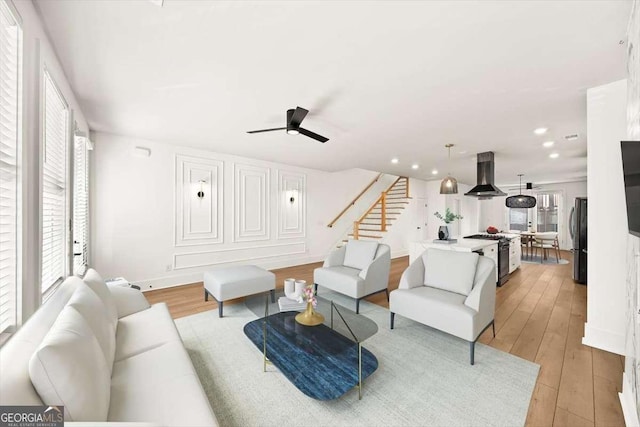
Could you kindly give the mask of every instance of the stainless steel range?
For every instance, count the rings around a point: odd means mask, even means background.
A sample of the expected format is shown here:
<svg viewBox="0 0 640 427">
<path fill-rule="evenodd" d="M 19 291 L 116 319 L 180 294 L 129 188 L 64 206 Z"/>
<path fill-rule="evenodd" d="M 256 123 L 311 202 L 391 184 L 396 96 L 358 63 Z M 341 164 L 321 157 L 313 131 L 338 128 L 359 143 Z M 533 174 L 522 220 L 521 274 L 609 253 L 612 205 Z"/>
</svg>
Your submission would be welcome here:
<svg viewBox="0 0 640 427">
<path fill-rule="evenodd" d="M 498 242 L 498 278 L 497 285 L 501 286 L 508 281 L 509 275 L 509 261 L 510 239 L 504 236 L 489 234 L 473 234 L 475 235 L 466 236 L 467 239 L 473 239 L 492 240 Z"/>
</svg>

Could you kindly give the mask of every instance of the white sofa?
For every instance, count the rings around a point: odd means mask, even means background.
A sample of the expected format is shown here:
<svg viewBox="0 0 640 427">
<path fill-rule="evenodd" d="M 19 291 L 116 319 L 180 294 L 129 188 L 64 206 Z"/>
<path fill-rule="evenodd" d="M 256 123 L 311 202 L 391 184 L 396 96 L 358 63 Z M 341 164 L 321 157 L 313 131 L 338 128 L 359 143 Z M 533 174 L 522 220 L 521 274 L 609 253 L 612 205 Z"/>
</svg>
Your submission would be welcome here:
<svg viewBox="0 0 640 427">
<path fill-rule="evenodd" d="M 470 364 L 474 365 L 474 352 L 476 340 L 489 326 L 493 326 L 493 332 L 495 337 L 494 315 L 495 311 L 496 283 L 495 265 L 492 260 L 477 254 L 434 249 L 428 249 L 409 266 L 402 275 L 398 289 L 390 293 L 390 327 L 394 329 L 394 316 L 398 314 L 418 322 L 466 340 L 470 343 Z"/>
<path fill-rule="evenodd" d="M 101 425 L 217 426 L 217 422 L 191 361 L 165 304 L 149 305 L 143 295 L 135 289 L 116 287 L 109 288 L 95 271 L 89 270 L 83 280 L 76 277 L 68 278 L 0 350 L 0 405 L 65 405 L 65 420 L 80 424 Z"/>
<path fill-rule="evenodd" d="M 390 298 L 387 290 L 390 270 L 390 246 L 373 241 L 349 240 L 347 244 L 331 252 L 325 261 L 322 267 L 314 270 L 314 282 L 316 291 L 321 286 L 356 299 L 356 313 L 359 313 L 359 304 L 361 299 L 370 295 L 384 291 Z"/>
</svg>

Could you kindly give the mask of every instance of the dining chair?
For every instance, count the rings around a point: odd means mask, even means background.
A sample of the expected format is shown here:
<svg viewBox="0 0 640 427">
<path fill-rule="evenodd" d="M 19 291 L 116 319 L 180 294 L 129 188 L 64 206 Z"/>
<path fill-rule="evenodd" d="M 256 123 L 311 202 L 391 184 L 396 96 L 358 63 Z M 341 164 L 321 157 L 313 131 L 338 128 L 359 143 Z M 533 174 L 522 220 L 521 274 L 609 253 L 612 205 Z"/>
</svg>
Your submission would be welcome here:
<svg viewBox="0 0 640 427">
<path fill-rule="evenodd" d="M 534 250 L 534 256 L 537 255 L 538 249 L 540 249 L 541 264 L 545 260 L 543 259 L 547 259 L 549 254 L 549 250 L 553 251 L 556 258 L 557 263 L 559 263 L 560 255 L 559 249 L 558 232 L 544 232 L 542 233 L 535 233 L 534 238 L 533 246 Z"/>
</svg>

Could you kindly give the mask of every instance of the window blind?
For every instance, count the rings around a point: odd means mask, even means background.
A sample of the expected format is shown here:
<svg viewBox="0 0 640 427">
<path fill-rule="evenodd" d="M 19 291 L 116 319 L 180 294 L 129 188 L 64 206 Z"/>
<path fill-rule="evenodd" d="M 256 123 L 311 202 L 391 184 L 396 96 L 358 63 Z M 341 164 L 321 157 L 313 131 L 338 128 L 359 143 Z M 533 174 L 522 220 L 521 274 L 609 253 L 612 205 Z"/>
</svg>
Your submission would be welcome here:
<svg viewBox="0 0 640 427">
<path fill-rule="evenodd" d="M 73 273 L 77 275 L 84 274 L 88 261 L 88 199 L 89 195 L 88 178 L 88 150 L 86 138 L 76 136 L 74 146 L 74 165 L 73 210 Z"/>
<path fill-rule="evenodd" d="M 42 174 L 42 275 L 41 287 L 43 293 L 65 277 L 66 249 L 66 196 L 67 146 L 68 111 L 66 103 L 48 72 L 44 71 L 43 98 L 44 103 L 43 120 L 44 156 Z"/>
<path fill-rule="evenodd" d="M 16 324 L 18 249 L 18 206 L 19 176 L 18 163 L 20 108 L 20 75 L 21 61 L 20 42 L 21 32 L 16 20 L 5 2 L 0 0 L 0 333 L 10 331 Z"/>
</svg>

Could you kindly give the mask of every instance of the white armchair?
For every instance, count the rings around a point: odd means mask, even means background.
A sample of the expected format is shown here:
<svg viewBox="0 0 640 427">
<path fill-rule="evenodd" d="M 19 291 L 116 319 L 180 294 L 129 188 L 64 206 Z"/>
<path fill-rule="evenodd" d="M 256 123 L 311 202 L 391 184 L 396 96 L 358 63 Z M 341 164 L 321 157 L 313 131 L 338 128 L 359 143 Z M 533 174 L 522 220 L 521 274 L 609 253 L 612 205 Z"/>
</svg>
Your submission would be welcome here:
<svg viewBox="0 0 640 427">
<path fill-rule="evenodd" d="M 394 329 L 394 319 L 397 314 L 463 339 L 470 343 L 470 364 L 474 364 L 475 343 L 480 335 L 492 325 L 495 337 L 494 316 L 495 312 L 496 278 L 494 262 L 489 258 L 480 256 L 475 253 L 458 252 L 446 250 L 428 249 L 409 266 L 402 275 L 398 289 L 390 293 L 390 328 Z"/>
<path fill-rule="evenodd" d="M 388 300 L 389 296 L 387 288 L 388 284 L 390 267 L 390 249 L 388 245 L 378 243 L 374 241 L 349 240 L 347 245 L 331 252 L 325 261 L 323 267 L 314 270 L 314 281 L 316 292 L 319 286 L 325 287 L 331 290 L 351 297 L 356 299 L 356 313 L 359 313 L 359 303 L 362 298 L 381 292 L 386 292 Z"/>
</svg>

